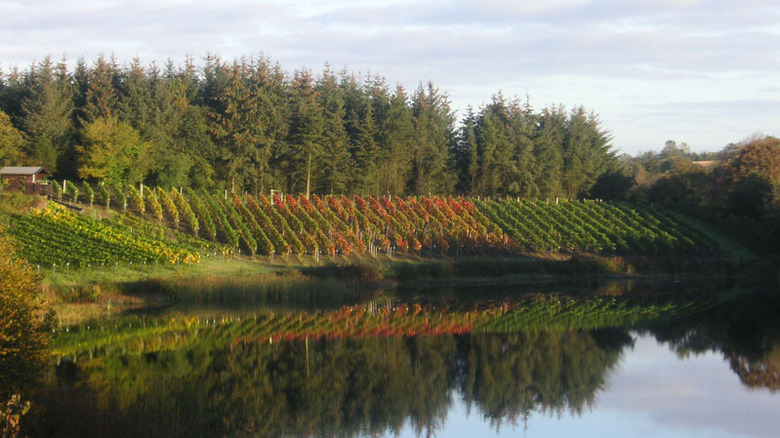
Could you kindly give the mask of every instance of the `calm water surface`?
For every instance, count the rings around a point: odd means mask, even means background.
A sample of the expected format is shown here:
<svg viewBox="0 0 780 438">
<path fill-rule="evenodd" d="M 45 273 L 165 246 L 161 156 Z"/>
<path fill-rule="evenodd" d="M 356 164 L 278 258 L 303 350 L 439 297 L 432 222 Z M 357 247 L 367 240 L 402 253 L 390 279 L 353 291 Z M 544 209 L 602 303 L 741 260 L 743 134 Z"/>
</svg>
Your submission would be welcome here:
<svg viewBox="0 0 780 438">
<path fill-rule="evenodd" d="M 153 315 L 135 315 L 58 330 L 54 345 L 56 361 L 47 377 L 47 389 L 39 401 L 44 408 L 31 435 L 72 436 L 416 436 L 465 437 L 479 436 L 720 437 L 775 437 L 780 427 L 780 302 L 777 291 L 745 292 L 734 286 L 701 287 L 604 285 L 578 288 L 543 285 L 520 290 L 398 291 L 356 296 L 350 304 L 323 305 L 313 310 L 310 298 L 300 309 L 293 300 L 226 306 L 175 306 Z"/>
<path fill-rule="evenodd" d="M 550 415 L 535 413 L 513 425 L 504 425 L 497 427 L 478 412 L 469 411 L 465 403 L 456 396 L 446 422 L 435 434 L 442 437 L 465 437 L 482 436 L 513 437 L 517 436 L 534 437 L 583 436 L 619 437 L 776 437 L 780 428 L 780 401 L 778 395 L 767 389 L 749 390 L 741 383 L 721 354 L 709 353 L 682 359 L 651 337 L 637 337 L 634 347 L 624 355 L 618 368 L 608 375 L 608 388 L 597 394 L 594 406 L 581 415 Z M 412 428 L 408 428 L 400 435 L 406 438 L 419 436 Z"/>
</svg>

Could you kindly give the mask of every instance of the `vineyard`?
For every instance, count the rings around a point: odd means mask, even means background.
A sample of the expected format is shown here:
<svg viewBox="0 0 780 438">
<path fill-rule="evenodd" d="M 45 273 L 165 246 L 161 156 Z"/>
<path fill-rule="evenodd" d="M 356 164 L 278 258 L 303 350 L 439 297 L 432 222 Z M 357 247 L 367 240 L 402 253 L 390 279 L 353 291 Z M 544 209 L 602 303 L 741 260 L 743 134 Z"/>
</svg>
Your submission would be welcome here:
<svg viewBox="0 0 780 438">
<path fill-rule="evenodd" d="M 12 219 L 11 232 L 24 244 L 24 254 L 31 262 L 48 265 L 69 263 L 76 266 L 103 265 L 114 263 L 182 263 L 197 262 L 202 253 L 228 252 L 250 255 L 312 256 L 421 255 L 430 257 L 468 255 L 509 255 L 532 252 L 619 254 L 698 254 L 715 251 L 715 243 L 696 229 L 686 226 L 661 210 L 628 204 L 587 201 L 553 202 L 509 199 L 487 200 L 472 198 L 340 196 L 273 196 L 227 193 L 217 195 L 202 191 L 138 187 L 98 186 L 97 190 L 71 183 L 71 202 L 95 203 L 95 193 L 101 198 L 100 204 L 117 211 L 112 220 L 97 221 L 56 207 Z M 40 248 L 39 242 L 46 242 L 45 254 Z M 56 194 L 61 201 L 64 193 L 58 190 Z"/>
<path fill-rule="evenodd" d="M 130 225 L 123 225 L 117 221 L 97 221 L 85 216 L 70 212 L 60 207 L 54 205 L 44 210 L 34 210 L 28 215 L 19 215 L 12 217 L 10 232 L 21 244 L 21 256 L 31 263 L 41 266 L 80 268 L 94 266 L 111 266 L 119 264 L 161 264 L 198 263 L 201 258 L 201 253 L 193 244 L 173 241 L 151 231 L 141 232 L 141 228 L 134 230 Z"/>
</svg>

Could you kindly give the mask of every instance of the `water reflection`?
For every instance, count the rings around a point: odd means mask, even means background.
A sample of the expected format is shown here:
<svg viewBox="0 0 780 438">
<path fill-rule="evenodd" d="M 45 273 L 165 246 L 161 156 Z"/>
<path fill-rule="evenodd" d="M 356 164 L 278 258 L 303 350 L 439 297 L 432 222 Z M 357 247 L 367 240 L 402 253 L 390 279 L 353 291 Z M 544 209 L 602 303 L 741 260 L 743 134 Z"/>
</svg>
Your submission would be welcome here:
<svg viewBox="0 0 780 438">
<path fill-rule="evenodd" d="M 398 433 L 408 419 L 419 432 L 435 431 L 445 419 L 454 394 L 458 394 L 493 423 L 514 422 L 532 412 L 578 413 L 593 403 L 596 392 L 604 387 L 607 373 L 618 362 L 622 350 L 633 341 L 622 329 L 590 332 L 560 331 L 502 334 L 428 336 L 296 341 L 271 343 L 197 343 L 185 349 L 134 354 L 112 354 L 89 360 L 62 360 L 52 376 L 57 386 L 46 403 L 54 416 L 59 411 L 71 416 L 73 406 L 88 407 L 90 414 L 85 429 L 73 432 L 73 436 L 133 435 L 161 432 L 169 436 L 225 435 L 280 436 L 353 436 L 365 433 Z M 98 429 L 92 422 L 96 415 L 104 421 Z"/>
<path fill-rule="evenodd" d="M 61 357 L 50 373 L 48 389 L 39 402 L 44 408 L 30 436 L 344 436 L 398 434 L 408 426 L 420 436 L 440 431 L 457 401 L 487 420 L 495 429 L 539 415 L 565 416 L 588 413 L 608 385 L 611 375 L 634 344 L 634 335 L 651 336 L 671 347 L 680 357 L 714 351 L 724 355 L 745 384 L 777 390 L 779 330 L 777 318 L 778 298 L 773 295 L 683 297 L 634 294 L 629 297 L 544 294 L 512 299 L 493 297 L 486 302 L 461 299 L 396 299 L 314 312 L 266 312 L 194 316 L 177 313 L 147 318 L 139 317 L 84 326 L 59 335 L 55 346 Z"/>
<path fill-rule="evenodd" d="M 654 328 L 651 332 L 659 342 L 666 342 L 681 358 L 710 352 L 719 352 L 728 360 L 731 368 L 739 377 L 744 385 L 754 388 L 765 388 L 775 391 L 780 389 L 780 312 L 780 296 L 775 293 L 743 294 L 707 311 L 684 319 L 670 322 Z"/>
</svg>

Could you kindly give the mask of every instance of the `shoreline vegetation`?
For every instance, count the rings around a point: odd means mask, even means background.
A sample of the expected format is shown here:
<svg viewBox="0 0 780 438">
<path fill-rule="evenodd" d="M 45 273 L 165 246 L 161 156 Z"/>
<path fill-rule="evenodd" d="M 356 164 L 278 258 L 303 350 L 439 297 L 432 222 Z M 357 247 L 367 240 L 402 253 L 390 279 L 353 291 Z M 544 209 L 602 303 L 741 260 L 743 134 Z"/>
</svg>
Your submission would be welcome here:
<svg viewBox="0 0 780 438">
<path fill-rule="evenodd" d="M 267 260 L 250 260 L 245 256 L 193 265 L 158 268 L 139 268 L 108 272 L 93 268 L 87 271 L 66 273 L 45 277 L 42 287 L 58 317 L 59 326 L 65 326 L 130 312 L 151 312 L 178 304 L 234 306 L 243 303 L 285 302 L 291 296 L 304 296 L 320 307 L 323 302 L 342 304 L 361 297 L 371 297 L 384 291 L 402 291 L 409 293 L 445 288 L 465 290 L 480 296 L 487 287 L 518 290 L 553 285 L 574 289 L 579 286 L 609 283 L 661 283 L 671 290 L 658 293 L 670 293 L 686 282 L 700 282 L 726 284 L 735 281 L 777 281 L 770 266 L 753 263 L 739 263 L 716 257 L 695 259 L 681 257 L 647 258 L 600 257 L 589 255 L 539 257 L 491 258 L 475 257 L 448 259 L 401 260 L 388 258 L 346 263 L 295 264 L 271 263 Z"/>
</svg>

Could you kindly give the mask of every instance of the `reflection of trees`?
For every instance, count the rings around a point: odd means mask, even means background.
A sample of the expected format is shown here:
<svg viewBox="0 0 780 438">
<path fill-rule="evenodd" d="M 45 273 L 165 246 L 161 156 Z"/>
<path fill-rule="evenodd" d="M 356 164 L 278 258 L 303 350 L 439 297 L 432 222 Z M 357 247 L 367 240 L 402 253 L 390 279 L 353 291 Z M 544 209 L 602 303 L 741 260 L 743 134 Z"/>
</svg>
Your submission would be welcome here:
<svg viewBox="0 0 780 438">
<path fill-rule="evenodd" d="M 440 429 L 450 405 L 454 388 L 460 390 L 463 397 L 496 424 L 536 411 L 561 413 L 565 411 L 578 412 L 591 403 L 621 351 L 632 339 L 623 331 L 594 332 L 554 331 L 495 335 L 430 336 L 276 342 L 269 344 L 209 340 L 180 350 L 127 355 L 120 352 L 76 363 L 62 362 L 56 380 L 62 390 L 52 391 L 47 399 L 48 421 L 43 421 L 42 435 L 58 429 L 60 420 L 74 428 L 72 436 L 137 436 L 139 431 L 170 436 L 350 436 L 399 432 L 408 420 L 420 435 Z M 93 421 L 74 421 L 75 415 L 108 418 L 98 429 Z M 85 412 L 73 413 L 78 404 L 84 405 Z M 68 411 L 68 418 L 56 417 Z"/>
<path fill-rule="evenodd" d="M 780 389 L 780 317 L 780 295 L 767 293 L 741 296 L 726 302 L 714 309 L 691 318 L 682 319 L 651 331 L 659 341 L 667 342 L 678 355 L 686 356 L 708 352 L 721 352 L 730 363 L 731 368 L 740 378 L 743 384 L 749 387 L 763 387 L 774 391 Z"/>
<path fill-rule="evenodd" d="M 744 357 L 734 356 L 730 356 L 730 363 L 732 370 L 738 374 L 743 384 L 751 388 L 764 387 L 774 391 L 780 389 L 780 349 L 776 344 L 770 353 L 768 353 L 766 359 L 757 361 L 752 361 Z"/>
<path fill-rule="evenodd" d="M 514 424 L 519 418 L 528 416 L 532 411 L 553 412 L 559 415 L 568 410 L 577 415 L 593 403 L 596 392 L 604 387 L 607 372 L 616 364 L 624 347 L 632 343 L 631 337 L 624 331 L 606 331 L 586 333 L 574 331 L 527 332 L 503 336 L 487 336 L 471 338 L 465 352 L 468 356 L 466 368 L 462 374 L 461 390 L 468 402 L 476 404 L 482 413 L 496 425 L 506 420 Z"/>
<path fill-rule="evenodd" d="M 81 375 L 87 377 L 50 394 L 48 426 L 43 436 L 55 430 L 58 422 L 74 425 L 72 418 L 55 418 L 63 405 L 72 413 L 74 403 L 66 397 L 76 394 L 84 395 L 95 389 L 93 401 L 77 400 L 88 408 L 77 415 L 112 419 L 97 429 L 92 421 L 75 422 L 83 428 L 72 432 L 72 436 L 139 436 L 139 431 L 166 436 L 353 436 L 363 433 L 380 433 L 400 430 L 408 419 L 420 431 L 437 428 L 449 408 L 450 367 L 457 348 L 454 337 L 382 338 L 358 340 L 315 340 L 267 344 L 220 342 L 199 344 L 188 350 L 130 355 L 116 354 L 77 364 Z M 133 418 L 144 418 L 143 422 L 131 427 Z M 118 430 L 111 430 L 109 422 L 118 425 Z"/>
</svg>

